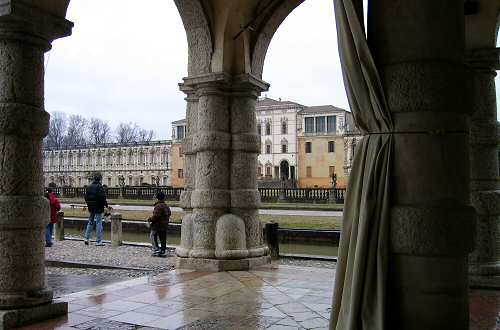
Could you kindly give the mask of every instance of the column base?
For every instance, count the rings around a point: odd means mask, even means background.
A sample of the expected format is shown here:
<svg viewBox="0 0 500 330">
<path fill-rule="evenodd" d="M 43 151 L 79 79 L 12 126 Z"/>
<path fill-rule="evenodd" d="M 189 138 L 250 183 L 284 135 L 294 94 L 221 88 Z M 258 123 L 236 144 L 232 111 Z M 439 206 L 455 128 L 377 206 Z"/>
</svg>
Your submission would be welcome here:
<svg viewBox="0 0 500 330">
<path fill-rule="evenodd" d="M 260 257 L 230 260 L 231 259 L 213 259 L 193 258 L 189 258 L 177 257 L 176 268 L 181 269 L 191 269 L 201 271 L 210 271 L 214 272 L 229 271 L 236 271 L 247 270 L 263 265 L 271 263 L 271 260 L 269 256 L 262 256 Z"/>
<path fill-rule="evenodd" d="M 46 320 L 60 316 L 67 315 L 68 311 L 68 306 L 67 302 L 54 302 L 45 304 L 28 308 L 5 310 L 0 310 L 0 330 L 15 328 L 41 321 Z"/>
</svg>

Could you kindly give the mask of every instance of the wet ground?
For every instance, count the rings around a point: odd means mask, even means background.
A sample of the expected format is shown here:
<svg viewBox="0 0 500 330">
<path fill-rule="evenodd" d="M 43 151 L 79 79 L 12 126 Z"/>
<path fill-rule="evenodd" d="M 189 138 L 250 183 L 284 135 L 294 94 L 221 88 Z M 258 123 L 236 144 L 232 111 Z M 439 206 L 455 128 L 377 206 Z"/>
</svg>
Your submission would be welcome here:
<svg viewBox="0 0 500 330">
<path fill-rule="evenodd" d="M 53 259 L 131 267 L 144 267 L 152 270 L 112 269 L 73 269 L 54 267 L 47 268 L 49 286 L 53 288 L 56 296 L 70 303 L 70 313 L 68 317 L 25 328 L 30 329 L 326 329 L 334 276 L 334 268 L 335 262 L 283 258 L 273 264 L 250 272 L 205 273 L 178 270 L 172 272 L 174 258 L 152 258 L 148 248 L 129 246 L 116 248 L 110 247 L 84 246 L 81 241 L 56 242 L 54 247 L 46 249 L 47 256 Z M 500 291 L 473 289 L 470 294 L 470 330 L 500 330 Z"/>
<path fill-rule="evenodd" d="M 134 278 L 145 276 L 152 272 L 145 272 L 129 270 L 95 269 L 87 268 L 83 269 L 75 268 L 51 267 L 46 267 L 46 270 L 48 286 L 53 289 L 54 297 L 58 298 L 65 295 L 90 289 L 95 287 L 127 280 Z"/>
</svg>

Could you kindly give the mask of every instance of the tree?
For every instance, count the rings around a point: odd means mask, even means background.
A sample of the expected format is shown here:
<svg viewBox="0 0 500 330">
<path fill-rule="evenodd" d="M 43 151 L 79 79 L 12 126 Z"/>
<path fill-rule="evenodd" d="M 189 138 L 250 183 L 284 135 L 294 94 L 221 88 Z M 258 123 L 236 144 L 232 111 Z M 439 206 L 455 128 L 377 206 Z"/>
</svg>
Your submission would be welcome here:
<svg viewBox="0 0 500 330">
<path fill-rule="evenodd" d="M 89 141 L 86 135 L 88 122 L 87 119 L 82 116 L 78 115 L 70 115 L 69 119 L 67 131 L 65 139 L 65 145 L 68 146 L 84 145 Z"/>
<path fill-rule="evenodd" d="M 59 112 L 54 112 L 50 118 L 49 127 L 49 131 L 47 136 L 45 142 L 46 147 L 51 148 L 59 149 L 63 147 L 67 128 L 67 118 L 65 113 Z"/>
<path fill-rule="evenodd" d="M 137 124 L 135 122 L 134 124 L 129 122 L 130 123 L 120 123 L 117 128 L 116 131 L 116 142 L 122 144 L 130 143 L 139 141 L 138 140 L 139 128 Z"/>
<path fill-rule="evenodd" d="M 93 144 L 103 144 L 111 142 L 111 129 L 108 123 L 100 119 L 96 118 L 92 118 L 89 123 L 88 127 L 89 137 L 89 142 Z"/>
<path fill-rule="evenodd" d="M 155 135 L 153 130 L 140 129 L 138 133 L 138 142 L 149 142 L 153 140 L 154 136 Z"/>
</svg>

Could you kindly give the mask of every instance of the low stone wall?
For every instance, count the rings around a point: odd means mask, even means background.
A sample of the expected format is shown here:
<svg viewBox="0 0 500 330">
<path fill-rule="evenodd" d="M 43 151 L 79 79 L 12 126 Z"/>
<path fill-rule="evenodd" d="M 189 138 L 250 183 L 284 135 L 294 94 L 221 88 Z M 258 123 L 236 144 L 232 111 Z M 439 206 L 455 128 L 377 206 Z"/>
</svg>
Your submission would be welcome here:
<svg viewBox="0 0 500 330">
<path fill-rule="evenodd" d="M 337 230 L 320 230 L 298 229 L 289 229 L 281 228 L 278 230 L 279 240 L 281 243 L 288 242 L 312 242 L 321 244 L 321 243 L 334 245 L 338 245 L 341 231 Z M 148 233 L 150 231 L 145 222 L 137 221 L 132 221 L 122 220 L 123 232 Z M 65 218 L 64 225 L 67 228 L 79 228 L 83 231 L 86 225 L 87 220 L 83 218 Z M 168 231 L 172 233 L 180 233 L 181 229 L 181 224 L 171 223 L 169 225 Z M 103 228 L 106 232 L 111 230 L 111 223 L 107 222 L 103 222 Z"/>
</svg>

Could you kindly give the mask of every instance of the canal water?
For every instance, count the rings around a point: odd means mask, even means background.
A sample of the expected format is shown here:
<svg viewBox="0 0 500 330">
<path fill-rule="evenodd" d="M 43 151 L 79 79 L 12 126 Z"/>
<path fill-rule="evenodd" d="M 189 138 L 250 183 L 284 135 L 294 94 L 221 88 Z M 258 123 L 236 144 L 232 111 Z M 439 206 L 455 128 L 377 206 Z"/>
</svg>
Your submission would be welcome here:
<svg viewBox="0 0 500 330">
<path fill-rule="evenodd" d="M 334 257 L 338 255 L 338 246 L 326 243 L 300 242 L 284 242 L 280 244 L 280 254 L 290 254 Z M 150 243 L 148 234 L 144 233 L 130 232 L 123 232 L 123 240 L 129 242 L 133 242 Z M 176 232 L 167 234 L 167 244 L 176 246 L 180 244 L 180 233 L 174 233 Z M 83 238 L 83 231 L 76 228 L 65 228 L 65 233 L 67 236 Z M 105 230 L 103 234 L 103 240 L 110 240 L 110 232 Z"/>
</svg>

